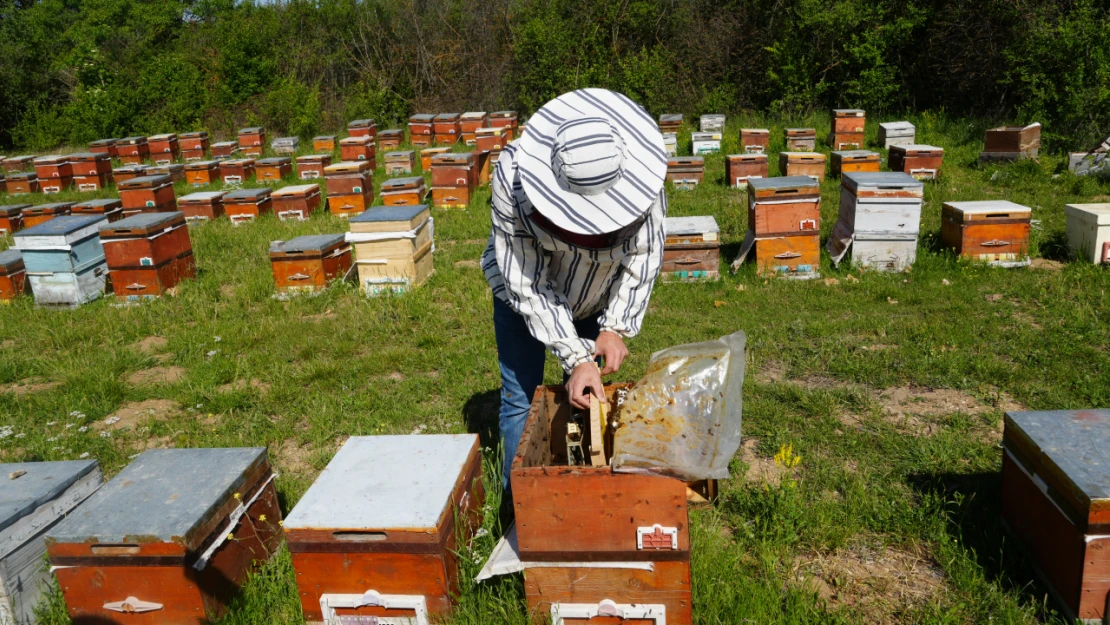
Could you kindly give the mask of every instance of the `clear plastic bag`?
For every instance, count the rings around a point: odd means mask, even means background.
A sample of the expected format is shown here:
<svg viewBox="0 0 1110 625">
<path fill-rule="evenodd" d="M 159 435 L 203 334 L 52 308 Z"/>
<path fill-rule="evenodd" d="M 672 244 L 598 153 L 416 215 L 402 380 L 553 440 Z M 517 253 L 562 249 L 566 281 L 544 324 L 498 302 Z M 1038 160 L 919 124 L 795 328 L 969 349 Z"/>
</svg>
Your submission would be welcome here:
<svg viewBox="0 0 1110 625">
<path fill-rule="evenodd" d="M 676 346 L 653 354 L 644 376 L 619 402 L 616 429 L 614 433 L 612 466 L 615 471 L 663 474 L 688 481 L 729 478 L 728 465 L 741 443 L 742 386 L 744 377 L 746 334 L 740 331 L 713 341 Z"/>
</svg>

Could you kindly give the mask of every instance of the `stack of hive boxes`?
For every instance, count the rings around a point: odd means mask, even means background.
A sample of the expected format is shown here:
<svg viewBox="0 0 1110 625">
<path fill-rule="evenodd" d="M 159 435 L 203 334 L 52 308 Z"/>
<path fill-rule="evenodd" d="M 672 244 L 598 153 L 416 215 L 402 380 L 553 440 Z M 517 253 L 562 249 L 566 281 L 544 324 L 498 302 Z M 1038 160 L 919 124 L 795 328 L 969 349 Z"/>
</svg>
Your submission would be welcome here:
<svg viewBox="0 0 1110 625">
<path fill-rule="evenodd" d="M 354 245 L 359 282 L 366 295 L 374 296 L 386 293 L 403 293 L 418 287 L 433 274 L 434 230 L 429 208 L 425 205 L 374 208 L 350 219 L 350 230 L 346 240 Z"/>
<path fill-rule="evenodd" d="M 943 148 L 928 145 L 911 144 L 907 145 L 892 145 L 889 150 L 889 166 L 891 170 L 907 174 L 921 180 L 934 180 L 939 176 L 944 154 Z"/>
<path fill-rule="evenodd" d="M 834 109 L 833 114 L 832 126 L 829 138 L 829 143 L 833 150 L 842 150 L 859 149 L 865 146 L 864 132 L 866 119 L 864 111 L 859 109 Z"/>
<path fill-rule="evenodd" d="M 181 281 L 195 276 L 195 264 L 184 212 L 140 213 L 114 223 L 100 223 L 100 235 L 114 292 L 118 300 L 129 302 L 159 297 L 176 286 Z"/>
<path fill-rule="evenodd" d="M 672 182 L 676 190 L 692 190 L 704 180 L 704 158 L 700 156 L 676 157 L 668 157 L 666 180 Z"/>
<path fill-rule="evenodd" d="M 178 207 L 185 215 L 186 222 L 191 225 L 216 219 L 225 214 L 222 199 L 226 192 L 221 191 L 201 192 L 193 193 L 178 199 Z"/>
<path fill-rule="evenodd" d="M 109 198 L 107 199 L 97 199 L 89 200 L 74 204 L 71 210 L 71 214 L 96 214 L 104 216 L 110 223 L 118 221 L 124 217 L 121 200 Z"/>
<path fill-rule="evenodd" d="M 476 130 L 489 126 L 489 115 L 485 112 L 464 112 L 460 118 L 460 132 L 463 143 L 468 146 L 476 146 Z"/>
<path fill-rule="evenodd" d="M 207 132 L 202 131 L 183 133 L 179 135 L 179 144 L 183 158 L 187 163 L 190 162 L 204 160 L 209 149 L 209 137 Z"/>
<path fill-rule="evenodd" d="M 853 265 L 885 271 L 898 271 L 911 267 L 915 260 L 921 217 L 924 187 L 923 183 L 902 172 L 863 172 L 844 174 L 840 194 L 839 218 L 826 247 L 835 263 L 839 263 L 851 246 Z"/>
<path fill-rule="evenodd" d="M 787 128 L 784 130 L 785 136 L 785 151 L 790 152 L 813 152 L 816 148 L 816 129 L 810 128 Z"/>
<path fill-rule="evenodd" d="M 27 228 L 14 234 L 15 248 L 21 252 L 36 303 L 41 306 L 74 307 L 101 297 L 104 293 L 108 271 L 99 235 L 99 226 L 108 222 L 103 215 L 63 215 L 36 226 Z"/>
<path fill-rule="evenodd" d="M 262 156 L 266 138 L 265 130 L 261 127 L 250 127 L 239 130 L 238 135 L 238 145 L 244 156 L 254 157 L 258 157 Z"/>
<path fill-rule="evenodd" d="M 880 157 L 879 153 L 866 150 L 831 151 L 831 171 L 834 176 L 840 176 L 847 173 L 860 172 L 880 172 Z"/>
<path fill-rule="evenodd" d="M 225 213 L 234 225 L 239 225 L 246 222 L 255 220 L 264 215 L 272 213 L 272 190 L 268 188 L 259 188 L 255 189 L 242 189 L 233 191 L 223 196 L 222 200 Z"/>
<path fill-rule="evenodd" d="M 163 174 L 136 177 L 125 181 L 118 182 L 119 195 L 123 205 L 124 214 L 129 215 L 139 212 L 167 212 L 176 210 L 176 196 L 171 176 Z"/>
<path fill-rule="evenodd" d="M 345 278 L 351 266 L 351 247 L 345 240 L 345 234 L 321 234 L 301 236 L 288 241 L 275 241 L 271 243 L 269 251 L 272 272 L 277 290 L 282 293 L 305 291 L 317 291 L 327 287 L 333 280 Z"/>
<path fill-rule="evenodd" d="M 896 145 L 901 145 L 906 146 L 915 144 L 916 129 L 912 123 L 905 121 L 898 121 L 894 122 L 879 123 L 879 133 L 878 142 L 883 148 L 888 149 Z"/>
<path fill-rule="evenodd" d="M 767 154 L 769 151 L 769 139 L 770 131 L 766 129 L 745 128 L 740 130 L 740 143 L 743 154 Z"/>
<path fill-rule="evenodd" d="M 459 141 L 461 134 L 460 114 L 456 113 L 440 113 L 434 117 L 433 124 L 435 143 L 441 145 L 453 145 Z"/>
<path fill-rule="evenodd" d="M 348 217 L 359 214 L 368 209 L 373 202 L 372 171 L 367 161 L 352 161 L 334 164 L 325 168 L 325 185 L 327 192 L 329 210 L 331 214 L 341 217 Z"/>
<path fill-rule="evenodd" d="M 47 156 L 34 159 L 35 172 L 42 193 L 49 194 L 57 194 L 70 189 L 73 184 L 73 168 L 68 156 Z"/>
<path fill-rule="evenodd" d="M 30 228 L 48 222 L 56 217 L 70 214 L 74 203 L 70 202 L 62 202 L 58 203 L 51 203 L 41 204 L 25 207 L 22 212 L 23 228 Z"/>
<path fill-rule="evenodd" d="M 747 180 L 755 178 L 766 178 L 769 174 L 769 164 L 767 154 L 759 153 L 728 155 L 725 162 L 725 177 L 727 185 L 740 189 L 747 189 Z"/>
<path fill-rule="evenodd" d="M 106 154 L 89 152 L 74 154 L 70 157 L 74 176 L 73 181 L 78 191 L 84 192 L 100 190 L 106 188 L 112 181 L 112 171 L 110 157 Z"/>
<path fill-rule="evenodd" d="M 340 141 L 340 157 L 342 161 L 364 161 L 369 163 L 371 169 L 376 169 L 376 151 L 374 139 L 367 136 L 346 137 Z"/>
<path fill-rule="evenodd" d="M 431 176 L 433 205 L 440 208 L 466 208 L 474 191 L 478 185 L 478 170 L 475 152 L 466 153 L 447 153 L 434 156 L 431 163 Z"/>
<path fill-rule="evenodd" d="M 984 151 L 980 153 L 980 162 L 995 161 L 1015 161 L 1027 158 L 1038 158 L 1041 141 L 1041 133 L 1042 127 L 1040 123 L 1034 123 L 1026 126 L 1013 126 L 994 128 L 986 131 Z"/>
<path fill-rule="evenodd" d="M 759 273 L 804 279 L 818 277 L 820 254 L 820 184 L 809 175 L 748 180 L 748 229 L 740 253 L 732 265 L 737 268 L 754 249 Z"/>
<path fill-rule="evenodd" d="M 142 164 L 150 155 L 147 139 L 145 136 L 133 136 L 122 139 L 117 142 L 117 151 L 119 160 L 126 165 L 135 165 Z"/>
<path fill-rule="evenodd" d="M 274 212 L 280 220 L 295 220 L 302 221 L 308 219 L 321 203 L 320 187 L 316 184 L 286 186 L 273 192 L 272 197 Z"/>
<path fill-rule="evenodd" d="M 965 258 L 984 261 L 994 266 L 1011 268 L 1028 266 L 1030 262 L 1028 255 L 1031 224 L 1031 208 L 1004 200 L 987 201 L 945 202 L 942 209 L 941 239 L 946 246 Z"/>
<path fill-rule="evenodd" d="M 156 135 L 148 137 L 148 145 L 151 158 L 156 165 L 163 165 L 172 163 L 178 160 L 180 155 L 180 150 L 178 136 L 173 133 Z"/>
<path fill-rule="evenodd" d="M 1075 255 L 1089 260 L 1095 264 L 1110 264 L 1110 203 L 1092 203 L 1090 204 L 1069 204 L 1065 206 L 1066 220 L 1066 230 L 1069 247 Z"/>
<path fill-rule="evenodd" d="M 696 216 L 694 217 L 667 217 L 664 222 L 665 242 L 661 276 L 665 280 L 691 281 L 696 280 L 717 280 L 719 276 L 719 228 L 713 216 Z"/>
<path fill-rule="evenodd" d="M 411 145 L 418 147 L 429 147 L 432 145 L 434 136 L 434 121 L 435 115 L 429 114 L 417 114 L 410 116 L 408 125 Z"/>
<path fill-rule="evenodd" d="M 659 127 L 663 137 L 665 152 L 668 157 L 672 157 L 677 155 L 677 137 L 682 125 L 683 116 L 680 114 L 662 114 L 659 119 Z"/>
<path fill-rule="evenodd" d="M 506 141 L 510 142 L 519 137 L 518 128 L 518 114 L 514 111 L 498 111 L 490 113 L 489 120 L 490 126 L 496 128 L 505 128 L 505 133 Z"/>
<path fill-rule="evenodd" d="M 380 187 L 380 192 L 384 206 L 412 206 L 419 205 L 423 202 L 427 195 L 424 176 L 410 177 L 389 179 L 383 182 Z"/>
<path fill-rule="evenodd" d="M 691 546 L 686 483 L 681 480 L 659 475 L 615 472 L 610 466 L 568 466 L 567 433 L 573 411 L 563 387 L 537 387 L 512 463 L 510 477 L 516 521 L 515 530 L 519 563 L 524 569 L 525 594 L 529 612 L 545 622 L 562 623 L 628 623 L 692 625 Z M 618 394 L 629 389 L 615 385 L 603 388 L 604 415 L 619 414 Z M 573 508 L 574 515 L 563 512 Z"/>
</svg>

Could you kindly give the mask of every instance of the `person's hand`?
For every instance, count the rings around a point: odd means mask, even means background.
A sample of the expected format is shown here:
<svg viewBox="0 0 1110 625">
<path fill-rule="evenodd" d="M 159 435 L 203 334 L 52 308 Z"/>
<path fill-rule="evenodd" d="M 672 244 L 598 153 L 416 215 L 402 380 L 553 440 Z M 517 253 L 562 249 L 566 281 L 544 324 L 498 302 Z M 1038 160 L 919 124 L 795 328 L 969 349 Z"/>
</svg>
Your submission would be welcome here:
<svg viewBox="0 0 1110 625">
<path fill-rule="evenodd" d="M 620 335 L 614 332 L 608 331 L 603 331 L 599 335 L 595 343 L 595 357 L 603 357 L 604 369 L 599 373 L 602 375 L 618 372 L 623 361 L 629 355 L 629 351 Z"/>
<path fill-rule="evenodd" d="M 592 361 L 576 365 L 566 385 L 566 389 L 572 405 L 580 409 L 589 410 L 590 406 L 590 394 L 595 395 L 599 400 L 602 398 L 603 388 L 600 373 L 596 364 Z"/>
</svg>

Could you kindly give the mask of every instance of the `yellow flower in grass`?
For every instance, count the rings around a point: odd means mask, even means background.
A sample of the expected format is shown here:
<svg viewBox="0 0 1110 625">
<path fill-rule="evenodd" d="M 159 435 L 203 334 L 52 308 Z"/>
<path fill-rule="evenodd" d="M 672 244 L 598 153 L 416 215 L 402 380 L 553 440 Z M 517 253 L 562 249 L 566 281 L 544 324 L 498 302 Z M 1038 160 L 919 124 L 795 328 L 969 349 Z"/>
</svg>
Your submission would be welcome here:
<svg viewBox="0 0 1110 625">
<path fill-rule="evenodd" d="M 784 444 L 779 451 L 774 457 L 774 463 L 778 466 L 783 468 L 790 469 L 797 467 L 801 460 L 801 455 L 795 455 L 792 444 Z"/>
<path fill-rule="evenodd" d="M 267 515 L 263 514 L 259 516 L 259 521 L 261 522 L 265 522 L 266 520 L 266 516 Z"/>
</svg>

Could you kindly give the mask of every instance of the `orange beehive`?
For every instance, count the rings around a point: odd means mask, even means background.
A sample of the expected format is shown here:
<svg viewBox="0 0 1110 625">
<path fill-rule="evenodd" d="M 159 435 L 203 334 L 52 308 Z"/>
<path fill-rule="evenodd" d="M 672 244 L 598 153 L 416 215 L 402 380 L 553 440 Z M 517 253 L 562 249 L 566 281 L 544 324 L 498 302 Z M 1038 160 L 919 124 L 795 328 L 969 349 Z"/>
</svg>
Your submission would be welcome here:
<svg viewBox="0 0 1110 625">
<path fill-rule="evenodd" d="M 402 144 L 404 137 L 404 131 L 400 129 L 389 129 L 377 133 L 377 139 L 378 149 L 384 151 L 398 148 Z"/>
<path fill-rule="evenodd" d="M 342 161 L 365 161 L 370 163 L 371 169 L 376 168 L 376 153 L 374 140 L 371 137 L 365 136 L 359 137 L 349 137 L 345 138 L 340 141 L 340 153 Z"/>
<path fill-rule="evenodd" d="M 159 297 L 182 281 L 195 276 L 195 264 L 184 212 L 140 213 L 113 223 L 101 223 L 100 236 L 114 292 L 118 299 L 132 301 L 143 298 Z"/>
<path fill-rule="evenodd" d="M 0 303 L 8 303 L 13 299 L 27 292 L 28 283 L 26 279 L 26 272 L 21 252 L 15 249 L 0 251 Z"/>
<path fill-rule="evenodd" d="M 769 165 L 767 154 L 758 153 L 727 155 L 725 163 L 725 178 L 726 184 L 735 188 L 747 188 L 746 181 L 755 178 L 768 178 Z"/>
<path fill-rule="evenodd" d="M 186 182 L 190 185 L 196 187 L 209 185 L 220 181 L 220 170 L 218 161 L 195 161 L 185 164 L 184 169 Z"/>
<path fill-rule="evenodd" d="M 282 220 L 307 220 L 319 206 L 322 198 L 319 185 L 313 184 L 286 186 L 273 192 L 272 197 L 274 213 Z"/>
<path fill-rule="evenodd" d="M 171 176 L 164 174 L 157 174 L 138 177 L 118 183 L 118 189 L 125 213 L 137 211 L 148 212 L 164 212 L 176 210 L 176 197 Z"/>
<path fill-rule="evenodd" d="M 97 199 L 81 202 L 74 204 L 71 210 L 72 214 L 97 214 L 104 215 L 110 223 L 118 221 L 124 217 L 122 201 L 118 199 L 109 198 L 107 199 Z"/>
<path fill-rule="evenodd" d="M 271 243 L 269 251 L 275 286 L 279 291 L 314 291 L 322 289 L 335 280 L 344 278 L 352 265 L 351 248 L 346 242 L 343 234 L 303 235 L 288 241 L 275 241 Z"/>
<path fill-rule="evenodd" d="M 292 171 L 292 158 L 283 156 L 257 160 L 255 164 L 255 176 L 257 181 L 269 184 L 275 184 L 280 182 L 287 176 L 291 175 Z"/>
<path fill-rule="evenodd" d="M 465 112 L 460 117 L 460 125 L 459 125 L 462 141 L 469 146 L 476 146 L 476 131 L 480 128 L 488 127 L 489 115 L 484 112 Z"/>
<path fill-rule="evenodd" d="M 414 177 L 396 178 L 383 181 L 380 190 L 383 204 L 387 206 L 409 206 L 420 205 L 426 195 L 426 191 L 423 176 Z"/>
<path fill-rule="evenodd" d="M 123 164 L 142 164 L 149 156 L 149 148 L 146 136 L 134 136 L 122 139 L 117 142 L 117 147 L 118 157 Z"/>
<path fill-rule="evenodd" d="M 453 145 L 459 141 L 461 137 L 460 113 L 442 113 L 435 116 L 433 122 L 433 128 L 436 143 L 442 145 Z"/>
<path fill-rule="evenodd" d="M 258 189 L 240 189 L 226 194 L 223 198 L 224 212 L 235 225 L 254 220 L 264 215 L 272 213 L 272 191 L 268 188 L 260 188 Z"/>
</svg>

